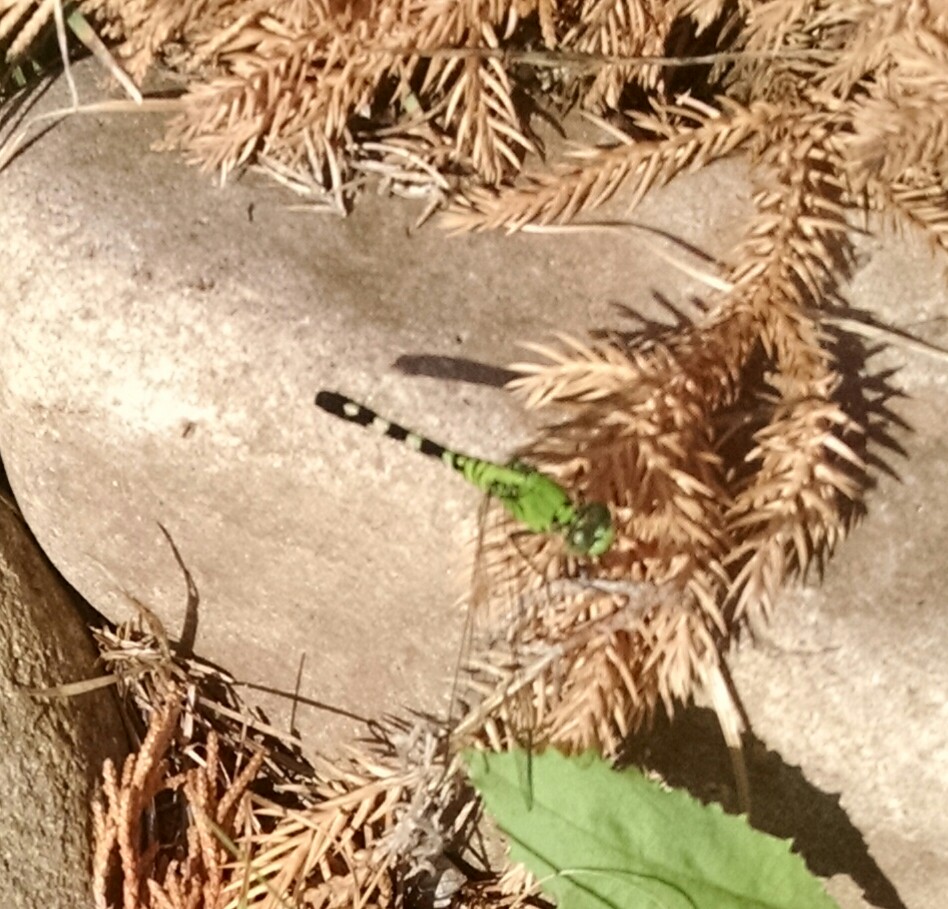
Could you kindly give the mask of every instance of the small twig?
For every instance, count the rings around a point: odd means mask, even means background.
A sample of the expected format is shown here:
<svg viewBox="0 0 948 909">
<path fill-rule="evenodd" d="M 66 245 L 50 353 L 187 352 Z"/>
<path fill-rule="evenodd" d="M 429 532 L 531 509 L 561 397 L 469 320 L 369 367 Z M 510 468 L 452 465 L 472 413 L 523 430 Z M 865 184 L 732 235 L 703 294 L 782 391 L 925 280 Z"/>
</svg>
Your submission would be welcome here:
<svg viewBox="0 0 948 909">
<path fill-rule="evenodd" d="M 543 646 L 542 651 L 530 665 L 515 667 L 513 674 L 501 687 L 495 687 L 493 694 L 486 697 L 451 730 L 451 740 L 456 741 L 471 733 L 477 733 L 489 717 L 514 696 L 529 686 L 554 663 L 564 659 L 572 653 L 585 648 L 597 637 L 606 637 L 619 630 L 628 630 L 632 617 L 626 607 L 621 607 L 610 613 L 592 619 L 580 625 L 563 642 Z M 652 587 L 655 596 L 650 602 L 642 604 L 634 611 L 635 616 L 659 604 L 666 587 Z"/>
<path fill-rule="evenodd" d="M 604 54 L 565 50 L 520 50 L 512 48 L 474 47 L 450 48 L 424 48 L 405 46 L 395 46 L 366 52 L 387 55 L 457 59 L 482 58 L 498 59 L 506 63 L 517 63 L 540 68 L 573 68 L 583 70 L 593 70 L 607 65 L 684 67 L 751 60 L 797 59 L 832 62 L 839 58 L 840 52 L 815 49 L 799 49 L 789 48 L 764 51 L 746 51 L 720 52 L 701 55 L 683 56 Z"/>
<path fill-rule="evenodd" d="M 847 331 L 869 338 L 877 338 L 882 337 L 913 352 L 930 356 L 948 362 L 948 350 L 932 343 L 916 337 L 901 329 L 850 317 L 837 315 L 824 311 L 819 311 L 819 318 Z"/>
<path fill-rule="evenodd" d="M 585 232 L 624 233 L 631 231 L 659 237 L 668 242 L 681 248 L 693 256 L 715 263 L 713 258 L 705 255 L 688 242 L 664 230 L 639 222 L 628 220 L 600 221 L 561 225 L 525 225 L 519 229 L 527 233 L 550 234 L 564 234 Z M 644 237 L 643 242 L 653 253 L 681 272 L 720 292 L 727 292 L 733 289 L 734 285 L 711 272 L 693 267 L 667 252 L 662 245 L 655 243 Z"/>
<path fill-rule="evenodd" d="M 630 600 L 620 608 L 627 610 L 633 606 L 632 600 L 641 600 L 645 592 L 654 593 L 665 589 L 651 583 L 601 578 L 580 578 L 557 578 L 520 596 L 519 608 L 526 608 L 542 597 L 565 597 L 576 596 L 590 591 L 607 594 L 611 596 L 617 595 L 626 596 Z M 643 605 L 647 608 L 654 605 L 651 601 Z M 641 602 L 635 606 L 642 606 Z"/>
<path fill-rule="evenodd" d="M 127 74 L 115 60 L 105 44 L 79 10 L 73 10 L 67 20 L 70 28 L 77 38 L 112 75 L 136 105 L 142 105 L 143 98 L 138 88 Z M 61 16 L 60 4 L 62 0 L 56 0 L 56 8 Z M 67 62 L 65 62 L 66 68 L 67 80 L 71 81 Z M 74 107 L 78 107 L 78 99 L 74 95 Z"/>
<path fill-rule="evenodd" d="M 417 153 L 403 147 L 389 143 L 367 141 L 359 144 L 358 149 L 382 155 L 386 154 L 404 158 L 408 164 L 413 166 L 424 173 L 439 188 L 445 190 L 450 189 L 450 185 L 444 175 Z M 368 162 L 362 162 L 361 166 L 368 170 Z M 399 176 L 399 179 L 408 179 L 410 172 L 404 177 Z"/>
<path fill-rule="evenodd" d="M 265 734 L 283 742 L 294 748 L 302 748 L 304 745 L 303 741 L 294 735 L 286 733 L 274 726 L 253 717 L 246 713 L 231 709 L 216 701 L 199 695 L 196 701 L 197 705 L 224 717 L 235 721 L 251 729 Z"/>
<path fill-rule="evenodd" d="M 22 689 L 27 693 L 36 697 L 70 698 L 115 684 L 122 680 L 122 676 L 112 673 L 91 679 L 78 681 L 44 688 L 26 687 Z"/>
<path fill-rule="evenodd" d="M 59 108 L 30 118 L 19 130 L 11 134 L 0 146 L 0 172 L 4 169 L 26 142 L 35 127 L 48 123 L 52 124 L 73 114 L 95 114 L 125 112 L 161 112 L 179 110 L 182 103 L 176 99 L 168 99 L 148 98 L 140 104 L 134 104 L 127 100 L 107 100 L 74 107 Z"/>
<path fill-rule="evenodd" d="M 79 108 L 79 100 L 78 93 L 71 69 L 69 57 L 68 40 L 66 32 L 66 23 L 63 11 L 62 0 L 54 0 L 53 8 L 57 40 L 63 65 L 63 69 L 74 109 Z"/>
</svg>

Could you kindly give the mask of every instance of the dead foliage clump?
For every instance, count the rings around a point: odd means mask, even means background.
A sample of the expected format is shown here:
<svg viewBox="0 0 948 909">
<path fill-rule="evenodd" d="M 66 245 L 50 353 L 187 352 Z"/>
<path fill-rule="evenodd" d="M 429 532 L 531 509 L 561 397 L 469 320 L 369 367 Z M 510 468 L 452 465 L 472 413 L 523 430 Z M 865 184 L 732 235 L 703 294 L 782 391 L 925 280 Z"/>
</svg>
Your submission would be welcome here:
<svg viewBox="0 0 948 909">
<path fill-rule="evenodd" d="M 372 725 L 367 738 L 340 760 L 306 762 L 290 736 L 280 736 L 240 700 L 232 679 L 199 661 L 173 656 L 153 620 L 148 631 L 135 623 L 98 635 L 104 661 L 114 671 L 133 719 L 142 718 L 145 727 L 138 747 L 120 770 L 106 763 L 101 798 L 94 807 L 94 888 L 96 909 L 218 909 L 241 906 L 281 909 L 290 905 L 318 909 L 347 906 L 392 907 L 435 904 L 498 907 L 521 904 L 530 887 L 523 874 L 474 848 L 475 831 L 484 828 L 479 806 L 456 755 L 450 756 L 447 730 L 435 723 L 390 720 Z"/>
<path fill-rule="evenodd" d="M 78 7 L 112 44 L 117 63 L 140 85 L 157 68 L 173 69 L 186 85 L 167 137 L 203 166 L 226 174 L 247 163 L 260 164 L 299 190 L 329 189 L 338 202 L 352 197 L 368 173 L 381 173 L 392 187 L 446 197 L 459 190 L 469 209 L 454 222 L 470 229 L 568 220 L 624 188 L 634 204 L 647 190 L 739 150 L 751 158 L 770 184 L 782 182 L 791 161 L 826 180 L 817 193 L 835 203 L 880 211 L 924 229 L 942 247 L 946 236 L 943 176 L 945 168 L 946 12 L 935 0 L 817 0 L 804 4 L 788 0 L 535 0 L 310 2 L 171 3 L 166 0 L 84 0 Z M 580 150 L 574 163 L 534 173 L 513 191 L 495 192 L 517 176 L 529 155 L 542 147 L 535 126 L 577 104 L 609 128 L 604 145 Z M 0 0 L 0 48 L 11 62 L 23 61 L 52 29 L 57 4 L 32 0 Z"/>
<path fill-rule="evenodd" d="M 588 500 L 612 503 L 618 530 L 617 545 L 593 566 L 571 558 L 556 539 L 513 540 L 502 513 L 488 542 L 486 589 L 492 613 L 500 613 L 493 655 L 482 661 L 485 677 L 526 692 L 534 738 L 571 750 L 595 746 L 611 752 L 662 703 L 669 709 L 704 688 L 736 746 L 736 722 L 721 674 L 722 656 L 742 632 L 763 626 L 784 583 L 827 558 L 860 513 L 867 477 L 867 438 L 885 417 L 885 390 L 854 387 L 837 355 L 844 338 L 828 318 L 845 310 L 844 295 L 855 257 L 855 218 L 878 211 L 903 229 L 919 230 L 937 252 L 948 249 L 948 203 L 944 138 L 948 124 L 948 19 L 936 4 L 836 2 L 801 4 L 779 2 L 741 6 L 720 33 L 742 56 L 712 63 L 709 76 L 723 93 L 698 100 L 696 88 L 672 102 L 653 93 L 648 110 L 629 111 L 628 132 L 610 146 L 586 150 L 574 163 L 538 173 L 510 189 L 471 188 L 449 217 L 456 229 L 516 228 L 570 220 L 621 190 L 633 205 L 653 188 L 742 148 L 752 166 L 754 211 L 740 240 L 705 279 L 710 288 L 699 320 L 647 335 L 604 331 L 597 339 L 534 347 L 539 362 L 521 364 L 513 388 L 529 406 L 557 414 L 524 456 Z M 714 18 L 730 9 L 714 4 Z"/>
<path fill-rule="evenodd" d="M 135 754 L 127 758 L 120 774 L 109 761 L 103 769 L 102 799 L 93 808 L 95 905 L 101 909 L 113 905 L 129 909 L 141 907 L 223 907 L 230 901 L 224 887 L 230 858 L 225 845 L 239 838 L 237 833 L 249 820 L 244 793 L 259 771 L 264 757 L 260 751 L 249 759 L 239 775 L 224 782 L 217 732 L 209 731 L 203 752 L 188 751 L 191 766 L 182 772 L 171 774 L 168 754 L 178 730 L 179 707 L 173 697 L 156 708 L 148 731 Z M 163 802 L 174 803 L 174 811 L 187 812 L 191 820 L 183 830 L 176 829 L 167 842 L 156 836 L 145 840 L 143 827 L 148 820 L 168 824 L 159 811 Z M 121 900 L 111 901 L 109 893 L 121 888 Z M 173 846 L 175 835 L 181 833 L 182 841 Z"/>
</svg>

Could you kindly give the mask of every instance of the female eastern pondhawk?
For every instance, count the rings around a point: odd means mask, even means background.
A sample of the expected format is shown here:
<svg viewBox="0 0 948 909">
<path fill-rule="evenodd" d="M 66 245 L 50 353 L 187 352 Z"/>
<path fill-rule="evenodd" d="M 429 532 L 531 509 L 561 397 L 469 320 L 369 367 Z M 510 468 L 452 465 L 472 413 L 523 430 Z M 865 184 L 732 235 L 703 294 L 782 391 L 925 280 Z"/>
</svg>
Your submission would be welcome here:
<svg viewBox="0 0 948 909">
<path fill-rule="evenodd" d="M 505 466 L 450 450 L 435 442 L 383 418 L 367 407 L 337 392 L 322 390 L 316 395 L 315 404 L 330 414 L 361 426 L 370 426 L 390 438 L 404 442 L 417 451 L 441 461 L 461 474 L 465 479 L 490 497 L 497 499 L 510 515 L 533 533 L 560 533 L 574 554 L 596 557 L 606 552 L 614 541 L 614 531 L 608 506 L 598 502 L 579 504 L 573 502 L 566 490 L 552 479 L 539 471 L 517 462 Z"/>
</svg>

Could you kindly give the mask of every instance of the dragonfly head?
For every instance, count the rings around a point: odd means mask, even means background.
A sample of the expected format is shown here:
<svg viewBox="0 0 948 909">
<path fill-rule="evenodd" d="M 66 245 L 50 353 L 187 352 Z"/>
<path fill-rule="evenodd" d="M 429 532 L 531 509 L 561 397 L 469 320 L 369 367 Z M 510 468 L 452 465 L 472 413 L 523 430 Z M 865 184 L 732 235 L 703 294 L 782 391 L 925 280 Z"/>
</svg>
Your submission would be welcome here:
<svg viewBox="0 0 948 909">
<path fill-rule="evenodd" d="M 566 527 L 566 541 L 569 548 L 574 552 L 595 557 L 604 554 L 611 546 L 616 536 L 608 507 L 602 503 L 593 502 L 577 507 L 574 520 Z"/>
</svg>

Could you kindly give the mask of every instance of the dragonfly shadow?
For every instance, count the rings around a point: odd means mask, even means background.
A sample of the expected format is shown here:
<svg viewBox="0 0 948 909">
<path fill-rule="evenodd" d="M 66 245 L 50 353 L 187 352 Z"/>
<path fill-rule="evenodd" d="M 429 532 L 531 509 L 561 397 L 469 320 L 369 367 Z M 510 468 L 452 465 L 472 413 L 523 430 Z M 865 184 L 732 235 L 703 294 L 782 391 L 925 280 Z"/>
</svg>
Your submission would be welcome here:
<svg viewBox="0 0 948 909">
<path fill-rule="evenodd" d="M 825 792 L 808 780 L 801 769 L 791 765 L 750 732 L 743 737 L 752 798 L 751 823 L 756 829 L 783 839 L 790 839 L 812 873 L 827 878 L 843 873 L 861 888 L 865 899 L 879 909 L 908 909 L 898 892 L 872 856 L 865 839 L 841 805 L 839 795 Z M 629 742 L 622 762 L 658 772 L 669 785 L 686 789 L 703 803 L 716 802 L 735 812 L 737 800 L 730 758 L 713 710 L 691 707 L 678 713 L 672 723 L 664 714 L 657 717 L 651 731 Z"/>
<path fill-rule="evenodd" d="M 424 354 L 406 354 L 398 357 L 392 365 L 406 376 L 422 376 L 485 386 L 501 388 L 519 374 L 511 370 L 467 358 Z"/>
</svg>

